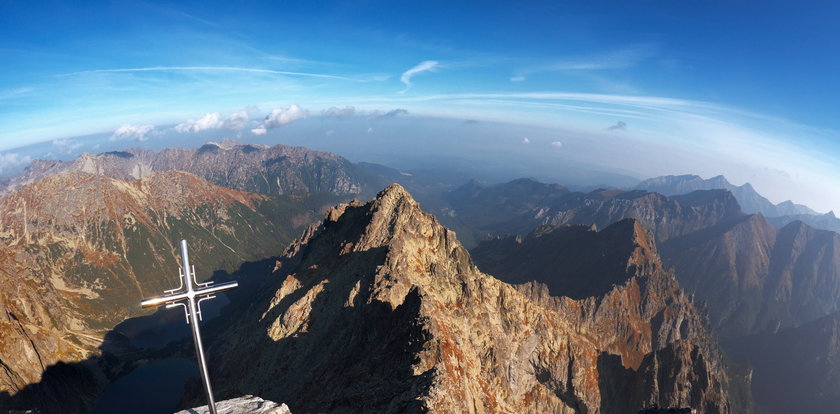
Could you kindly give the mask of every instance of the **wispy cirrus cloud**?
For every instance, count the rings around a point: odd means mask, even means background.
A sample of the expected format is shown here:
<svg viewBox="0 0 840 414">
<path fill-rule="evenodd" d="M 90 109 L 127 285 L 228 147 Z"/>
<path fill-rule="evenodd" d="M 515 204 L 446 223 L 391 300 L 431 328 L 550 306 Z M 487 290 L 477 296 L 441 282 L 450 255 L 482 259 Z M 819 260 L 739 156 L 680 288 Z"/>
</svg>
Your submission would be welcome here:
<svg viewBox="0 0 840 414">
<path fill-rule="evenodd" d="M 115 73 L 152 72 L 239 72 L 261 74 L 270 74 L 317 78 L 343 80 L 347 81 L 360 82 L 365 81 L 344 76 L 328 74 L 307 72 L 284 71 L 271 69 L 240 67 L 221 66 L 155 66 L 151 67 L 133 68 L 101 69 L 74 72 L 56 75 L 62 77 L 90 74 Z"/>
<path fill-rule="evenodd" d="M 510 80 L 514 82 L 521 82 L 526 80 L 529 75 L 550 72 L 574 72 L 616 70 L 632 68 L 653 57 L 658 53 L 658 47 L 648 44 L 639 44 L 620 49 L 590 55 L 565 58 L 523 68 L 516 70 Z"/>
<path fill-rule="evenodd" d="M 405 83 L 405 88 L 398 93 L 403 94 L 409 90 L 413 85 L 411 79 L 418 74 L 423 72 L 432 71 L 436 70 L 440 65 L 438 61 L 431 60 L 427 60 L 422 62 L 406 71 L 401 75 L 400 80 L 404 85 Z"/>
</svg>

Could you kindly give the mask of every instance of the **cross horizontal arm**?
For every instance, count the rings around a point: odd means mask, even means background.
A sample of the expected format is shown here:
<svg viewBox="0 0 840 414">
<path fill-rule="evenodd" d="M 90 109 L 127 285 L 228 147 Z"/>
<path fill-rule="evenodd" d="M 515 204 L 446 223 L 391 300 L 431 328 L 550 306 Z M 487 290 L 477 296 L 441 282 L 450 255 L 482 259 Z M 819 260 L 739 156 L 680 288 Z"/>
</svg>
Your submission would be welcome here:
<svg viewBox="0 0 840 414">
<path fill-rule="evenodd" d="M 238 287 L 238 282 L 233 281 L 231 282 L 227 282 L 222 284 L 214 285 L 198 289 L 194 291 L 195 296 L 202 296 L 209 295 L 222 292 L 233 289 Z"/>
<path fill-rule="evenodd" d="M 211 295 L 233 289 L 238 287 L 238 282 L 234 281 L 202 288 L 195 290 L 157 297 L 148 298 L 141 300 L 141 308 L 158 307 L 170 303 L 194 297 Z"/>
<path fill-rule="evenodd" d="M 176 294 L 168 295 L 143 299 L 141 301 L 141 308 L 145 308 L 156 307 L 173 302 L 186 299 L 189 297 L 188 291 Z"/>
</svg>

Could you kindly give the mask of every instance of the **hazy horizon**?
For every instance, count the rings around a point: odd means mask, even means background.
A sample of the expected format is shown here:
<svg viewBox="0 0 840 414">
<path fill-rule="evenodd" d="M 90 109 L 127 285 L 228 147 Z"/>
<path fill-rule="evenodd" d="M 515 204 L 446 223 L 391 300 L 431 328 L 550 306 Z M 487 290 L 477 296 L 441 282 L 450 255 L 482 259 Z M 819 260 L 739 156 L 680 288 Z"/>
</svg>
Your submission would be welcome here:
<svg viewBox="0 0 840 414">
<path fill-rule="evenodd" d="M 696 5 L 658 2 L 630 7 L 622 3 L 584 4 L 530 3 L 526 5 L 430 3 L 424 7 L 383 2 L 329 3 L 319 6 L 258 3 L 240 7 L 221 3 L 170 3 L 147 2 L 81 6 L 48 2 L 0 4 L 0 60 L 0 174 L 9 175 L 38 157 L 71 158 L 82 152 L 133 147 L 196 146 L 205 141 L 229 138 L 244 142 L 279 143 L 335 152 L 350 159 L 399 166 L 436 165 L 453 159 L 498 171 L 498 178 L 525 176 L 568 185 L 630 185 L 630 181 L 664 175 L 694 174 L 707 178 L 721 174 L 737 186 L 748 182 L 774 203 L 791 200 L 824 212 L 840 207 L 839 122 L 830 109 L 838 88 L 834 39 L 840 30 L 829 17 L 838 7 L 830 4 L 791 6 L 761 3 L 732 5 L 718 1 Z"/>
</svg>

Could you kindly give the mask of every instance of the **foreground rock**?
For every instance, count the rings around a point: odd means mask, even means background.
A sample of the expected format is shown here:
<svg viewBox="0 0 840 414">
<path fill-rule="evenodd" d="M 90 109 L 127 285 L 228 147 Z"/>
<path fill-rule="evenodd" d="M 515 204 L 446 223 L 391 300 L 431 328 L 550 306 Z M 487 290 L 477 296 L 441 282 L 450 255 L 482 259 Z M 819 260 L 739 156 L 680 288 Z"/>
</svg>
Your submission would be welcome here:
<svg viewBox="0 0 840 414">
<path fill-rule="evenodd" d="M 667 407 L 691 407 L 707 413 L 732 411 L 719 358 L 692 333 L 702 328 L 672 277 L 661 283 L 645 275 L 661 271 L 649 246 L 638 245 L 631 253 L 634 266 L 620 271 L 640 276 L 627 278 L 607 295 L 579 300 L 551 297 L 543 285 L 516 288 L 479 271 L 453 233 L 421 209 L 403 188 L 392 184 L 367 205 L 341 205 L 328 212 L 322 225 L 306 233 L 301 241 L 292 245 L 263 293 L 229 323 L 208 354 L 220 358 L 211 362 L 219 376 L 238 380 L 222 383 L 216 393 L 222 397 L 252 394 L 288 403 L 295 412 L 543 412 L 564 413 L 635 412 L 654 404 Z M 664 303 L 639 299 L 648 284 L 666 289 Z M 642 313 L 661 305 L 654 320 L 623 317 L 624 312 L 640 305 Z M 637 234 L 638 226 L 630 222 L 631 234 Z M 679 303 L 667 305 L 675 297 Z"/>
<path fill-rule="evenodd" d="M 291 414 L 286 404 L 278 404 L 272 401 L 263 400 L 263 399 L 251 395 L 217 402 L 215 405 L 216 409 L 219 414 Z M 205 414 L 209 413 L 209 407 L 207 405 L 199 407 L 181 411 L 174 414 Z"/>
</svg>

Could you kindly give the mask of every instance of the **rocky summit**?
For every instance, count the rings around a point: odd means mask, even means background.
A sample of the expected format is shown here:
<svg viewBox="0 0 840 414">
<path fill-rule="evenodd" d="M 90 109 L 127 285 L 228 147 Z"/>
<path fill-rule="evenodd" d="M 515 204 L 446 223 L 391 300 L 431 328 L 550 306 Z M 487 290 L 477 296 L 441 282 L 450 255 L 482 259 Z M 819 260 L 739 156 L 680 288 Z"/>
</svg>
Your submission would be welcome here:
<svg viewBox="0 0 840 414">
<path fill-rule="evenodd" d="M 455 237 L 398 185 L 390 185 L 368 204 L 350 203 L 332 208 L 319 226 L 310 228 L 287 252 L 259 296 L 233 316 L 239 324 L 227 324 L 209 350 L 217 378 L 227 378 L 217 386 L 217 395 L 227 398 L 250 394 L 288 403 L 293 412 L 437 412 L 488 413 L 492 412 L 615 413 L 636 412 L 650 406 L 692 408 L 705 413 L 732 412 L 726 375 L 699 318 L 673 278 L 663 270 L 650 237 L 635 221 L 623 224 L 632 247 L 619 275 L 602 275 L 612 281 L 607 290 L 582 299 L 551 296 L 545 285 L 534 283 L 516 287 L 481 272 Z"/>
</svg>

